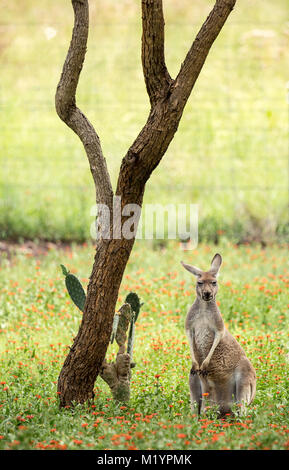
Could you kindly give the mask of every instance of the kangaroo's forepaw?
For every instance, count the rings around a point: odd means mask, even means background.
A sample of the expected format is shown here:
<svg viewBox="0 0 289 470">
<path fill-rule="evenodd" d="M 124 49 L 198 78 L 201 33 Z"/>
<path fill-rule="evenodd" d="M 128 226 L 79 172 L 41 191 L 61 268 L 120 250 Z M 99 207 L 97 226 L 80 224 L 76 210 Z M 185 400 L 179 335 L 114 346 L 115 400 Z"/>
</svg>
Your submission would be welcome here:
<svg viewBox="0 0 289 470">
<path fill-rule="evenodd" d="M 191 375 L 195 375 L 198 374 L 199 370 L 199 366 L 197 362 L 195 361 L 193 361 L 192 366 L 190 372 Z"/>
</svg>

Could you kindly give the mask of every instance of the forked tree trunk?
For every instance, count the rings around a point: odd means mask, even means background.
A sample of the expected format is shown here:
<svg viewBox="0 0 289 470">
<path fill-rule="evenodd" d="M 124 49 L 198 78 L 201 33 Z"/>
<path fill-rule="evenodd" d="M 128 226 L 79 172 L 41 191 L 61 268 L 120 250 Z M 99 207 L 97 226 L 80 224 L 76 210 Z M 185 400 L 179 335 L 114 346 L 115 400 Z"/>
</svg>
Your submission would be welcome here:
<svg viewBox="0 0 289 470">
<path fill-rule="evenodd" d="M 217 0 L 214 7 L 198 33 L 181 67 L 176 79 L 171 78 L 165 64 L 164 49 L 164 24 L 162 0 L 142 0 L 142 60 L 145 82 L 151 105 L 147 122 L 123 159 L 121 165 L 115 194 L 121 197 L 121 207 L 131 204 L 142 205 L 145 184 L 165 153 L 178 127 L 186 103 L 211 47 L 237 0 Z M 61 407 L 70 405 L 74 402 L 82 403 L 93 397 L 93 387 L 108 348 L 119 289 L 125 268 L 134 243 L 134 238 L 122 238 L 98 239 L 94 263 L 88 286 L 87 297 L 80 328 L 62 368 L 58 381 L 58 389 Z M 85 148 L 96 188 L 96 202 L 107 205 L 112 211 L 113 203 L 113 191 L 99 139 L 92 125 L 76 105 L 75 94 L 86 51 L 89 17 L 87 0 L 72 0 L 74 11 L 74 27 L 71 42 L 56 93 L 56 109 L 60 117 L 80 138 Z M 122 217 L 122 224 L 126 217 Z"/>
</svg>

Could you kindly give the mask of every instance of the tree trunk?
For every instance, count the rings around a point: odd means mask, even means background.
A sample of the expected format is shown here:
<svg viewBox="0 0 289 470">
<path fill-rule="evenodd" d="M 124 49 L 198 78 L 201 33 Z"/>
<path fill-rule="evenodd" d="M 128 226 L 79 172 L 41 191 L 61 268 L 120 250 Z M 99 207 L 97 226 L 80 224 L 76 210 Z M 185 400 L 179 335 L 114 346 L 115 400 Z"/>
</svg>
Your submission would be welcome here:
<svg viewBox="0 0 289 470">
<path fill-rule="evenodd" d="M 142 0 L 142 22 L 143 26 L 142 45 L 142 60 L 144 76 L 151 107 L 147 122 L 122 161 L 116 191 L 116 195 L 121 197 L 121 207 L 131 204 L 142 206 L 145 184 L 165 153 L 178 127 L 186 103 L 211 47 L 234 6 L 236 0 L 217 0 L 213 9 L 200 30 L 187 55 L 175 80 L 170 77 L 166 67 L 164 53 L 164 22 L 162 6 L 162 0 Z M 88 287 L 86 302 L 79 331 L 65 361 L 58 380 L 58 389 L 61 407 L 70 405 L 74 402 L 82 403 L 93 398 L 93 387 L 102 365 L 109 343 L 119 288 L 135 238 L 122 238 L 100 239 L 97 244 L 94 263 Z M 72 38 L 56 94 L 56 108 L 60 117 L 80 138 L 87 154 L 96 189 L 96 202 L 106 204 L 111 211 L 113 205 L 113 191 L 98 137 L 92 125 L 76 106 L 75 95 L 79 77 L 85 56 L 88 31 L 88 0 L 72 0 L 75 16 L 75 20 Z M 121 223 L 125 222 L 125 217 L 121 217 Z M 113 226 L 111 221 L 110 226 L 111 234 Z"/>
<path fill-rule="evenodd" d="M 58 382 L 58 390 L 60 394 L 60 404 L 64 406 L 74 401 L 82 403 L 93 397 L 93 387 L 106 353 L 110 338 L 112 325 L 119 288 L 132 246 L 132 241 L 129 247 L 123 247 L 123 240 L 101 240 L 97 248 L 93 268 L 88 287 L 86 304 L 80 328 L 63 366 Z"/>
</svg>

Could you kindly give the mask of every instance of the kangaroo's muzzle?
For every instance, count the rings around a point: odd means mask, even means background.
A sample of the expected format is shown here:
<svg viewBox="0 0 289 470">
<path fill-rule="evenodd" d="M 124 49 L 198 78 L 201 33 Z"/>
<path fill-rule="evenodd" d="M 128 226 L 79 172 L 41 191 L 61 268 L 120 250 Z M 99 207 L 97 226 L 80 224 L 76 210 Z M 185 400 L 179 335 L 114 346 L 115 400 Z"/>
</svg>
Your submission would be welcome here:
<svg viewBox="0 0 289 470">
<path fill-rule="evenodd" d="M 211 292 L 204 292 L 202 296 L 203 300 L 208 301 L 212 300 L 213 298 L 213 296 Z"/>
</svg>

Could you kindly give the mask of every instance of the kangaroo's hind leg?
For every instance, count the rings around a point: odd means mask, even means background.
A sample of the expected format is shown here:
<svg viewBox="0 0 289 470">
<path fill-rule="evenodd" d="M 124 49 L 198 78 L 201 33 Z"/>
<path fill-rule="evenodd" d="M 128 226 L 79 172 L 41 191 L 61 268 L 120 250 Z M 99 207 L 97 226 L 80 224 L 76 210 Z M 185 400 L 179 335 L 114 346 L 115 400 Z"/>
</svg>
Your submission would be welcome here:
<svg viewBox="0 0 289 470">
<path fill-rule="evenodd" d="M 234 394 L 235 384 L 233 378 L 230 377 L 225 380 L 215 383 L 215 389 L 214 400 L 218 407 L 218 414 L 219 418 L 225 418 L 226 416 L 231 414 L 232 410 L 232 404 L 234 400 Z"/>
<path fill-rule="evenodd" d="M 194 408 L 195 403 L 197 406 L 197 411 L 199 416 L 201 412 L 202 398 L 202 391 L 201 382 L 199 376 L 191 371 L 190 374 L 189 379 L 189 383 L 191 402 L 191 407 L 192 411 L 195 411 Z"/>
<path fill-rule="evenodd" d="M 244 358 L 240 363 L 237 368 L 235 372 L 235 399 L 238 404 L 240 404 L 241 412 L 243 412 L 246 405 L 250 404 L 254 398 L 256 391 L 256 375 L 254 370 L 247 358 Z"/>
</svg>

